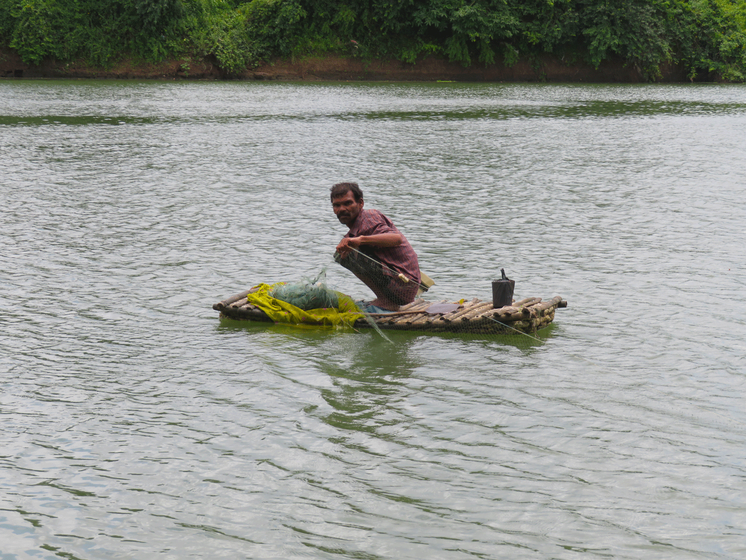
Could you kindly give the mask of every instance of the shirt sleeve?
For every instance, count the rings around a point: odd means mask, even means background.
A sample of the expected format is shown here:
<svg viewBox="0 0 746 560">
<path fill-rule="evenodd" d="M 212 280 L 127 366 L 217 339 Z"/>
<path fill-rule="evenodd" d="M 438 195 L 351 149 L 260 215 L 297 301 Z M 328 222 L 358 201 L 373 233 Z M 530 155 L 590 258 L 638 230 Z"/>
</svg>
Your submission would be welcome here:
<svg viewBox="0 0 746 560">
<path fill-rule="evenodd" d="M 363 212 L 361 216 L 363 219 L 360 224 L 355 224 L 356 227 L 347 234 L 351 237 L 366 236 L 389 233 L 400 233 L 396 227 L 382 214 L 376 210 L 369 210 Z"/>
</svg>

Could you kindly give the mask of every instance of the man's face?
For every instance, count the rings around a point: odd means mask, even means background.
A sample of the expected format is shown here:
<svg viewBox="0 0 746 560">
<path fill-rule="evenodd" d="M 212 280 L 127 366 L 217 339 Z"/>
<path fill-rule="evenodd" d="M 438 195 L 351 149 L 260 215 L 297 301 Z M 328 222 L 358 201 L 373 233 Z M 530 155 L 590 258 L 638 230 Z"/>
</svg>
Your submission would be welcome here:
<svg viewBox="0 0 746 560">
<path fill-rule="evenodd" d="M 356 202 L 353 194 L 351 191 L 347 191 L 344 195 L 334 198 L 332 204 L 334 212 L 340 222 L 350 227 L 355 221 L 361 210 L 363 209 L 364 201 Z"/>
</svg>

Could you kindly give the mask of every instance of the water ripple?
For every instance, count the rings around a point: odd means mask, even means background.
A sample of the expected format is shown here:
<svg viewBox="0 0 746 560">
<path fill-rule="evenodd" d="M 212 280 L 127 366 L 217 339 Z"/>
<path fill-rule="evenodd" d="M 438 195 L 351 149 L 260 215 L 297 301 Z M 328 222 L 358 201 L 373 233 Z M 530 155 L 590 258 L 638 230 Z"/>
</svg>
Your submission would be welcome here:
<svg viewBox="0 0 746 560">
<path fill-rule="evenodd" d="M 594 86 L 475 84 L 293 84 L 39 81 L 0 82 L 0 158 L 3 250 L 0 254 L 0 538 L 5 556 L 16 558 L 301 558 L 719 558 L 743 558 L 746 417 L 743 412 L 745 323 L 738 304 L 744 285 L 746 211 L 741 200 L 746 91 L 742 86 Z M 517 297 L 563 295 L 571 303 L 539 337 L 422 336 L 393 331 L 390 343 L 373 333 L 220 322 L 210 305 L 257 282 L 295 279 L 327 267 L 330 284 L 357 297 L 368 295 L 355 279 L 330 263 L 332 249 L 343 232 L 329 210 L 328 187 L 339 180 L 360 180 L 368 204 L 390 215 L 419 251 L 422 268 L 437 280 L 433 299 L 489 298 L 491 281 L 503 266 L 516 281 Z"/>
</svg>

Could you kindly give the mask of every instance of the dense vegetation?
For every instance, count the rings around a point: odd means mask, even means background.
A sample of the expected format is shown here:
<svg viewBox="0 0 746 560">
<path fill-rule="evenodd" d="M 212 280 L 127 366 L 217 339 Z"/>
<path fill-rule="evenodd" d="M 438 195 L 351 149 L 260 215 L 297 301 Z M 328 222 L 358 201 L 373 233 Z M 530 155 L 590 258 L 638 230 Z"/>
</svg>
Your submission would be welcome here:
<svg viewBox="0 0 746 560">
<path fill-rule="evenodd" d="M 332 53 L 367 58 L 393 58 L 414 63 L 421 55 L 434 54 L 468 65 L 478 62 L 514 64 L 520 57 L 536 60 L 546 52 L 570 62 L 584 61 L 596 66 L 609 57 L 619 57 L 636 66 L 650 81 L 659 76 L 661 65 L 671 62 L 684 63 L 692 79 L 715 75 L 725 80 L 742 81 L 746 78 L 746 0 L 249 0 L 0 0 L 0 43 L 17 51 L 24 61 L 34 65 L 49 57 L 64 61 L 82 59 L 103 68 L 125 55 L 148 61 L 213 55 L 224 70 L 233 74 L 267 59 Z"/>
</svg>

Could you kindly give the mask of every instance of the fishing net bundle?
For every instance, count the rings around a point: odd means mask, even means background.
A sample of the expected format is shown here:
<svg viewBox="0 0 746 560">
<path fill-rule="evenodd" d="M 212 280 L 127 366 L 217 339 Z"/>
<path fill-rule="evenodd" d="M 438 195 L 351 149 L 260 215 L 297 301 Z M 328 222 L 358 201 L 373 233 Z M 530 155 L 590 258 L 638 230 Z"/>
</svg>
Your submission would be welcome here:
<svg viewBox="0 0 746 560">
<path fill-rule="evenodd" d="M 382 337 L 390 342 L 367 312 L 361 310 L 351 297 L 328 287 L 325 280 L 326 268 L 314 279 L 305 278 L 296 282 L 284 282 L 273 284 L 258 284 L 247 296 L 248 302 L 259 308 L 275 322 L 302 325 L 345 326 L 352 327 L 359 319 L 365 319 Z"/>
<path fill-rule="evenodd" d="M 353 300 L 349 296 L 328 287 L 325 282 L 325 269 L 314 279 L 305 278 L 296 282 L 283 282 L 272 284 L 258 284 L 247 297 L 248 302 L 260 309 L 272 320 L 279 323 L 336 326 L 351 326 L 363 315 Z"/>
<path fill-rule="evenodd" d="M 314 309 L 331 308 L 337 308 L 339 305 L 339 296 L 337 292 L 328 288 L 322 278 L 326 274 L 323 272 L 313 280 L 307 279 L 303 279 L 300 281 L 281 284 L 274 287 L 270 292 L 271 296 L 306 311 Z"/>
</svg>

